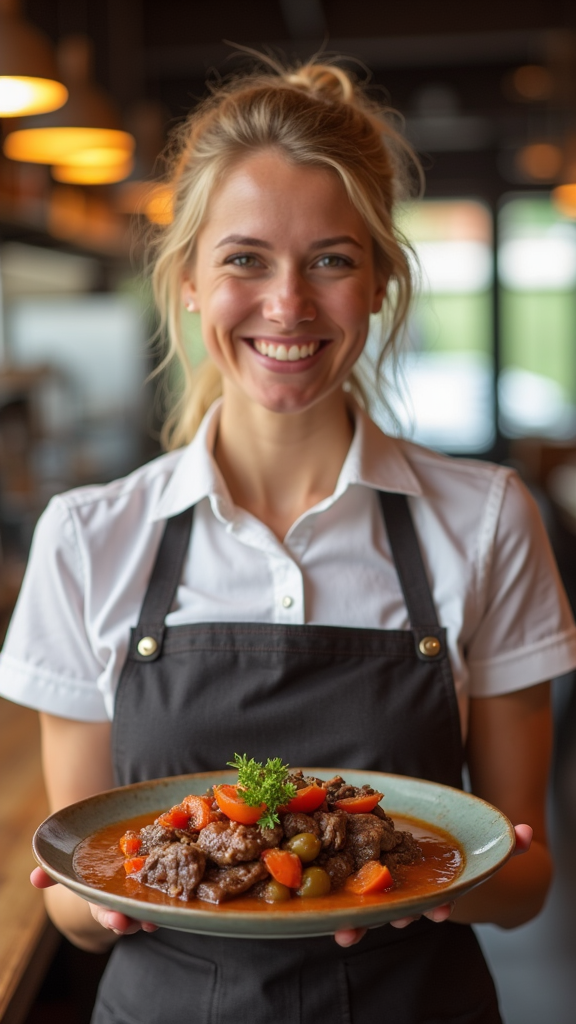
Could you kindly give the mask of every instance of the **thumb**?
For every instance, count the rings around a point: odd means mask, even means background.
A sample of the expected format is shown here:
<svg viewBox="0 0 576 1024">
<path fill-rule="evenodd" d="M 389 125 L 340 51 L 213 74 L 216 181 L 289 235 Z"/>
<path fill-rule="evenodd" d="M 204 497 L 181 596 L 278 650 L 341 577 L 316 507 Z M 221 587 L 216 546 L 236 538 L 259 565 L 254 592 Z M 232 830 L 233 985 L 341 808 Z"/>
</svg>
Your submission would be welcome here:
<svg viewBox="0 0 576 1024">
<path fill-rule="evenodd" d="M 35 888 L 42 889 L 50 887 L 57 884 L 41 867 L 35 867 L 30 874 L 30 882 Z"/>
<path fill-rule="evenodd" d="M 514 827 L 516 840 L 516 844 L 513 856 L 519 855 L 528 852 L 532 842 L 533 830 L 528 824 L 521 824 Z"/>
</svg>

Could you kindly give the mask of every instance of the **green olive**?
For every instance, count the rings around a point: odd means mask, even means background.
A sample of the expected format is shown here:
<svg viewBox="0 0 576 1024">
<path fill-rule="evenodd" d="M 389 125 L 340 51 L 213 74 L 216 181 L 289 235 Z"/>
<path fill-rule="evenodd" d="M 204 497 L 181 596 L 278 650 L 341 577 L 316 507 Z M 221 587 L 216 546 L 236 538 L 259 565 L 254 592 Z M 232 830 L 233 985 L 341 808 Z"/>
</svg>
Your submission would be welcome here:
<svg viewBox="0 0 576 1024">
<path fill-rule="evenodd" d="M 297 855 L 303 863 L 308 863 L 316 859 L 321 849 L 321 840 L 311 833 L 302 832 L 292 837 L 286 844 L 286 848 Z"/>
<path fill-rule="evenodd" d="M 312 897 L 317 897 L 326 895 L 330 892 L 331 884 L 330 878 L 326 871 L 320 867 L 316 866 L 312 866 L 307 868 L 303 871 L 301 887 L 297 890 L 297 896 Z"/>
<path fill-rule="evenodd" d="M 263 897 L 265 901 L 270 903 L 284 901 L 291 898 L 291 892 L 290 888 L 280 883 L 274 879 L 270 879 L 263 891 Z"/>
</svg>

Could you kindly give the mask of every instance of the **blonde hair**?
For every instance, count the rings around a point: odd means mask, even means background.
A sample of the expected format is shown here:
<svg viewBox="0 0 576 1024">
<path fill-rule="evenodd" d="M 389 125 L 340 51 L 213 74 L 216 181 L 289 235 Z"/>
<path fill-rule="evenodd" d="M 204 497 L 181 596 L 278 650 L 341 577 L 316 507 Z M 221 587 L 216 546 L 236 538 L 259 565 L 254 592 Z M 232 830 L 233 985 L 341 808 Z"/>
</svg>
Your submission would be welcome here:
<svg viewBox="0 0 576 1024">
<path fill-rule="evenodd" d="M 159 314 L 159 334 L 169 345 L 158 371 L 180 361 L 184 381 L 178 401 L 172 402 L 161 433 L 161 440 L 168 450 L 190 442 L 207 408 L 223 391 L 219 372 L 209 359 L 194 369 L 186 355 L 181 324 L 181 283 L 193 256 L 198 233 L 204 222 L 213 191 L 235 164 L 256 151 L 273 148 L 294 164 L 325 168 L 339 176 L 350 200 L 367 225 L 373 238 L 376 264 L 390 275 L 391 286 L 383 308 L 384 320 L 380 349 L 372 369 L 372 382 L 355 370 L 347 385 L 365 407 L 368 403 L 366 383 L 381 395 L 385 360 L 395 350 L 408 312 L 412 289 L 406 241 L 395 228 L 392 217 L 394 205 L 414 191 L 414 181 L 421 185 L 422 177 L 417 158 L 392 122 L 391 112 L 373 103 L 353 77 L 339 67 L 313 62 L 287 70 L 270 61 L 272 70 L 244 75 L 216 88 L 177 131 L 173 141 L 170 179 L 174 218 L 158 232 L 152 246 L 154 265 L 152 283 Z"/>
</svg>

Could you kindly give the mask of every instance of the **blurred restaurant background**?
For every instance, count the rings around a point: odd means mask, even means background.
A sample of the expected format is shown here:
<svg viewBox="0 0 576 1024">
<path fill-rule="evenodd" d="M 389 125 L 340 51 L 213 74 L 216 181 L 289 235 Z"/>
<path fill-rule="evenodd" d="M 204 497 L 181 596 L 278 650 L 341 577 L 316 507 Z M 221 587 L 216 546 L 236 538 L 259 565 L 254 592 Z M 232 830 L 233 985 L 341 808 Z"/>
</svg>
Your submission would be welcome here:
<svg viewBox="0 0 576 1024">
<path fill-rule="evenodd" d="M 293 59 L 319 52 L 345 55 L 345 62 L 399 113 L 426 172 L 426 196 L 400 210 L 401 227 L 418 256 L 419 285 L 392 405 L 405 434 L 443 452 L 506 463 L 517 468 L 539 502 L 570 599 L 576 606 L 576 7 L 565 0 L 424 4 L 386 4 L 364 0 L 220 0 L 213 4 L 176 0 L 0 0 L 0 629 L 3 637 L 23 574 L 34 524 L 51 495 L 74 486 L 119 477 L 159 453 L 159 415 L 151 373 L 159 358 L 151 339 L 156 327 L 150 292 L 141 271 L 147 227 L 170 218 L 170 194 L 162 180 L 162 153 L 169 132 L 206 92 L 206 79 L 227 75 L 251 63 L 234 43 Z M 2 784 L 0 800 L 0 1019 L 3 1024 L 87 1020 L 103 959 L 73 950 L 47 925 L 40 895 L 28 886 L 30 833 L 46 812 L 40 779 L 36 715 L 2 701 L 0 705 Z M 559 869 L 547 907 L 538 920 L 510 934 L 482 926 L 479 933 L 495 972 L 507 1024 L 567 1024 L 574 1021 L 576 773 L 576 697 L 572 678 L 554 682 L 557 733 L 549 821 Z M 192 361 L 202 358 L 202 343 L 195 314 L 183 313 Z"/>
</svg>

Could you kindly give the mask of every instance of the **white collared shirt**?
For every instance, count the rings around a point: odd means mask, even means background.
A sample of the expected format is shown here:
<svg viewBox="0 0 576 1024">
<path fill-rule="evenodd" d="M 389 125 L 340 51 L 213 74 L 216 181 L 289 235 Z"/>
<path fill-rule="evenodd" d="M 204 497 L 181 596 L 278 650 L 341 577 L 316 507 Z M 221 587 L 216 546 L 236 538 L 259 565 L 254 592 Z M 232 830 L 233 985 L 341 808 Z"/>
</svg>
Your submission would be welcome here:
<svg viewBox="0 0 576 1024">
<path fill-rule="evenodd" d="M 194 504 L 194 527 L 180 585 L 166 625 L 222 621 L 396 629 L 409 628 L 407 612 L 392 559 L 376 491 L 381 490 L 407 493 L 441 625 L 446 627 L 464 735 L 466 731 L 468 699 L 514 691 L 566 672 L 576 665 L 576 630 L 537 508 L 516 474 L 510 469 L 476 461 L 450 459 L 413 444 L 384 435 L 360 409 L 354 409 L 356 431 L 333 494 L 299 517 L 281 543 L 266 526 L 233 503 L 212 454 L 220 409 L 218 402 L 208 413 L 190 446 L 161 456 L 120 481 L 80 488 L 52 499 L 37 525 L 26 576 L 0 660 L 0 695 L 62 717 L 90 721 L 112 719 L 116 688 L 166 519 Z"/>
</svg>

